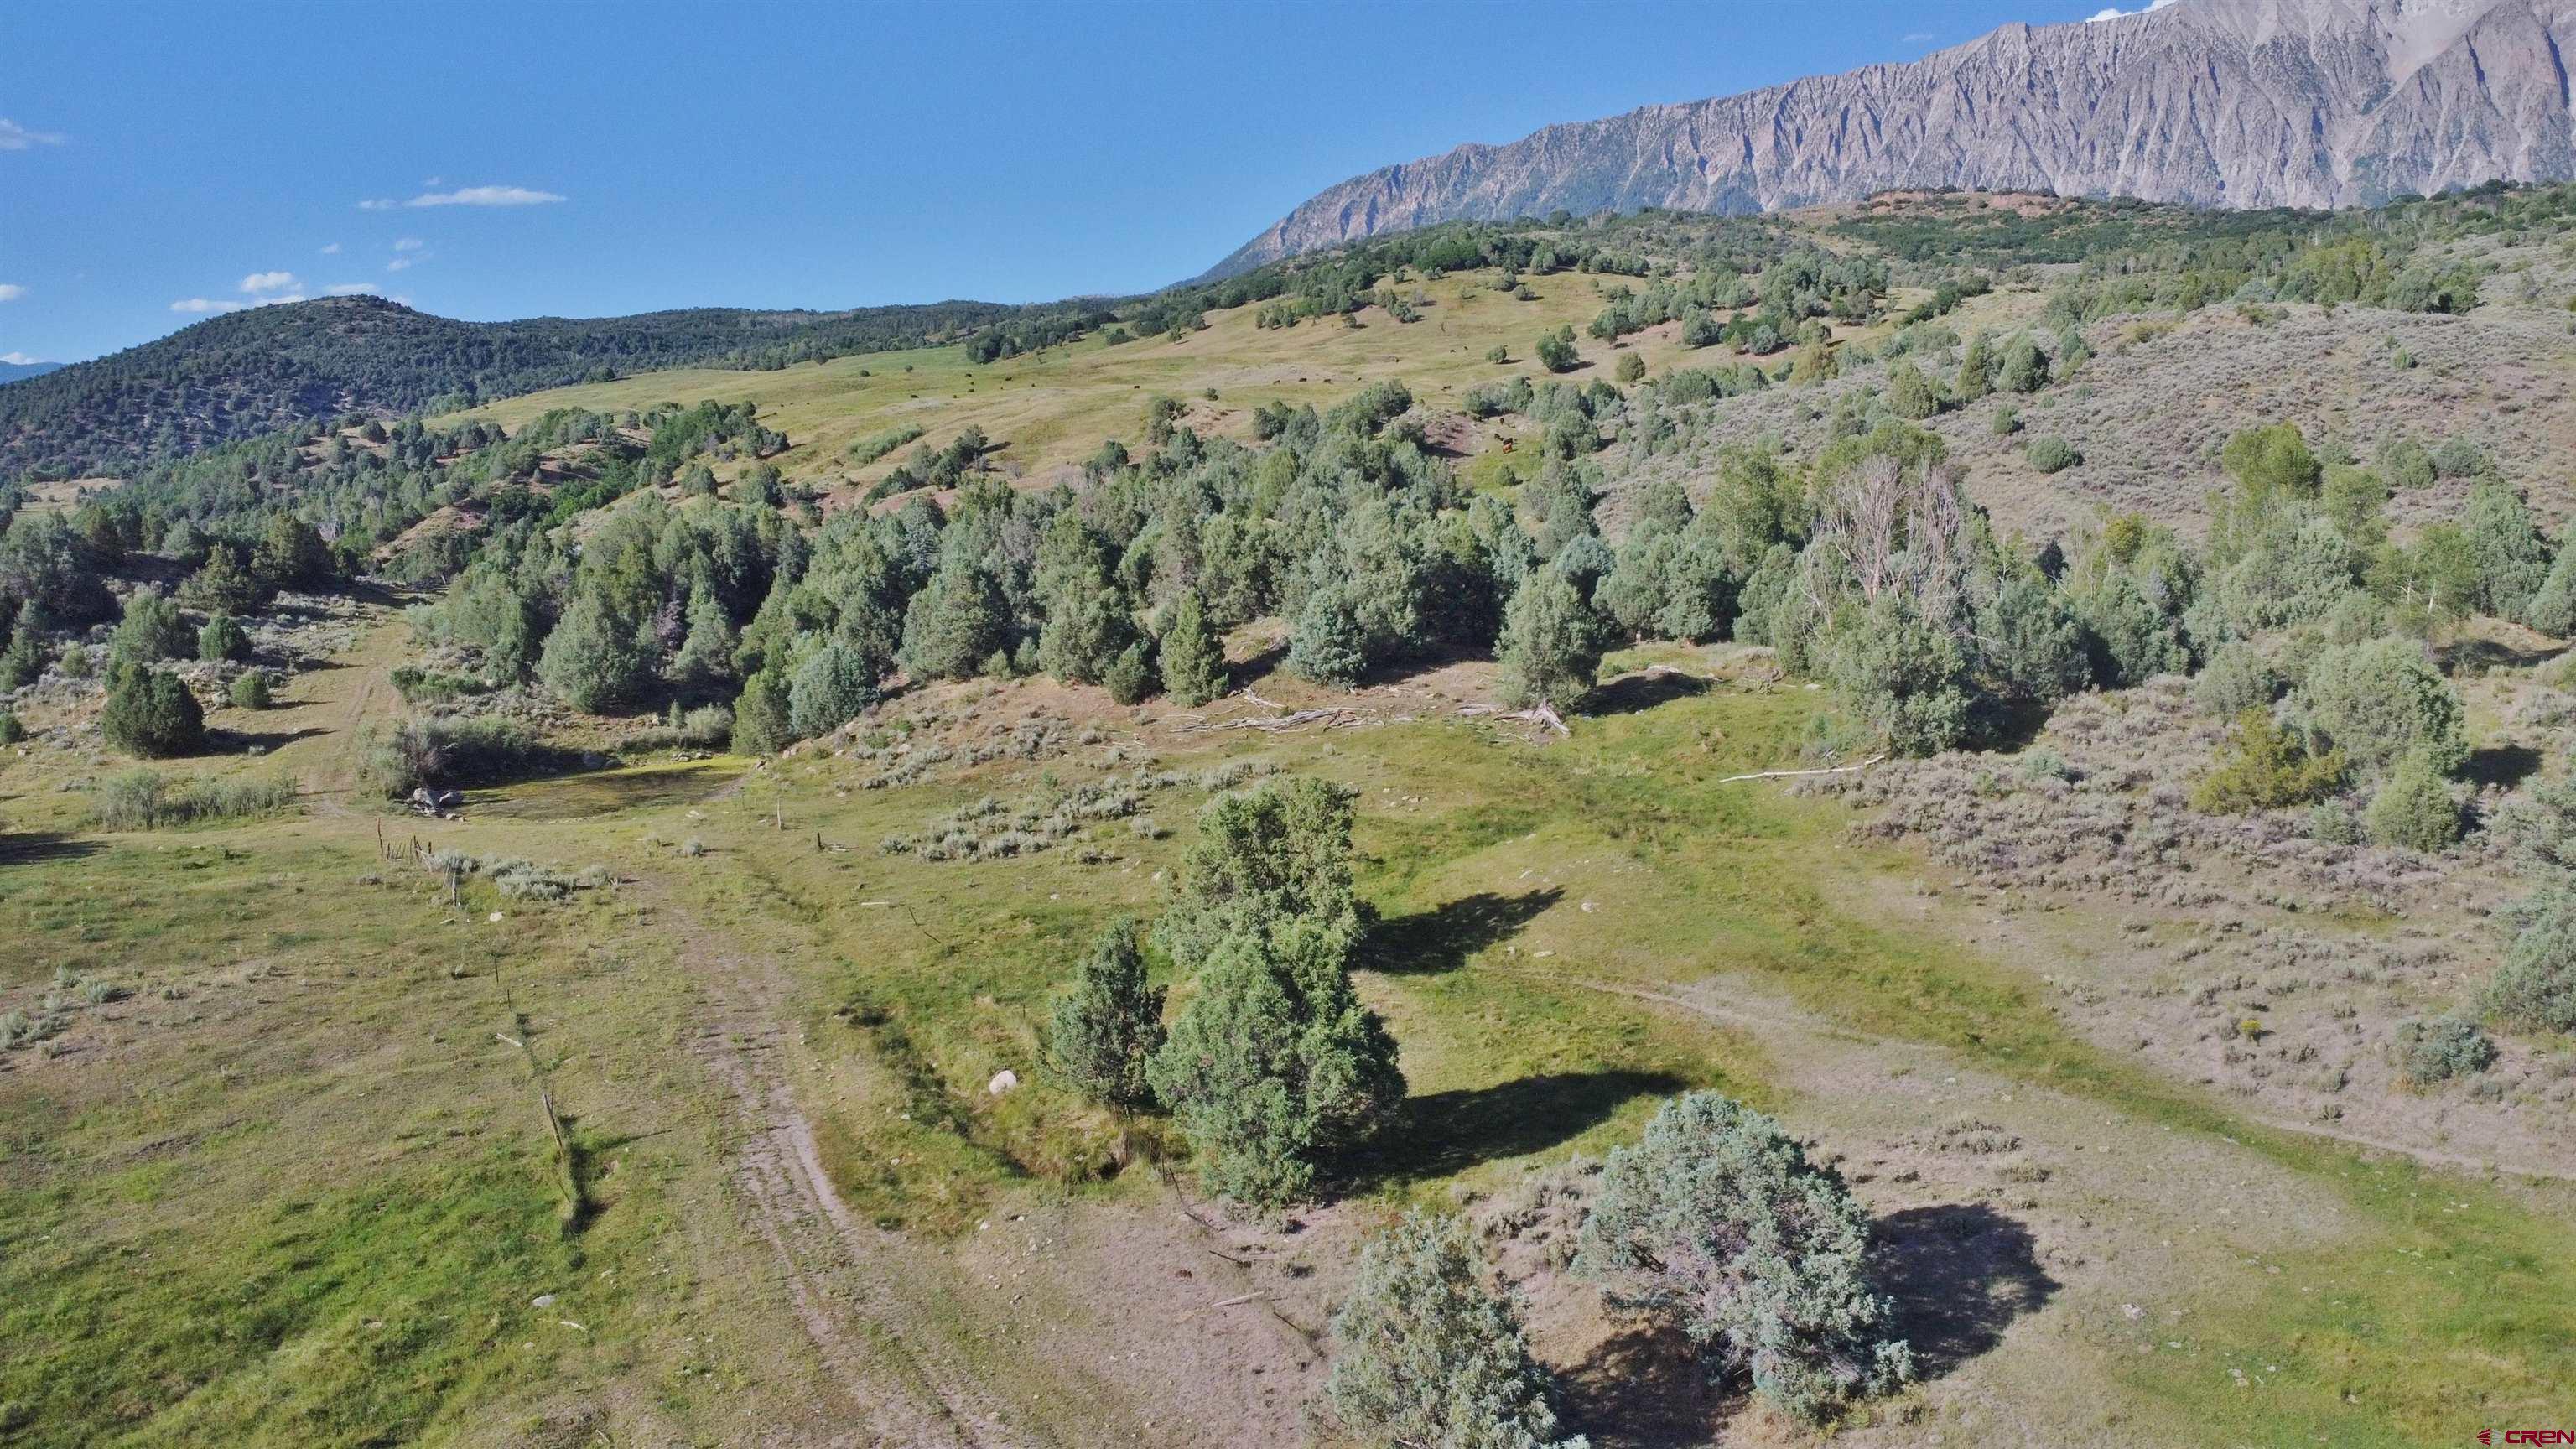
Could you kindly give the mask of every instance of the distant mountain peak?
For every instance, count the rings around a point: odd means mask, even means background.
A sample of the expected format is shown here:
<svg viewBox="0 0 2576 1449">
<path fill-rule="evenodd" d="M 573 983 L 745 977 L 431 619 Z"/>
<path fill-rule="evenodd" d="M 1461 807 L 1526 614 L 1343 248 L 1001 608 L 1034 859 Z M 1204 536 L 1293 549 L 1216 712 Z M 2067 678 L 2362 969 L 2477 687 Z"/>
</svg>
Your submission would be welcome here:
<svg viewBox="0 0 2576 1449">
<path fill-rule="evenodd" d="M 2576 33 L 2576 0 L 2176 0 L 2109 19 L 2042 26 L 2015 23 L 1910 63 L 1874 65 L 1723 98 L 1642 108 L 1616 117 L 1553 125 L 1506 145 L 1474 144 L 1352 178 L 1310 199 L 1220 263 L 1210 275 L 1230 275 L 1288 255 L 1436 222 L 1650 207 L 1741 213 L 1849 201 L 1886 189 L 1927 186 L 2129 197 L 2215 207 L 2348 207 L 2501 179 L 2534 181 L 2576 178 L 2568 87 L 2558 56 Z"/>
</svg>

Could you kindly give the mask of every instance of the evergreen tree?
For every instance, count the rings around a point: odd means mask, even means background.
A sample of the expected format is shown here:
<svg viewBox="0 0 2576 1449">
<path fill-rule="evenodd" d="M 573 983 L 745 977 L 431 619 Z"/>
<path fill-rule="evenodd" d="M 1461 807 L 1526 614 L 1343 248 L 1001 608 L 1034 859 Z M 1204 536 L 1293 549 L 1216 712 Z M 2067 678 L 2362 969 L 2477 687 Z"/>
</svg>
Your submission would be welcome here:
<svg viewBox="0 0 2576 1449">
<path fill-rule="evenodd" d="M 703 581 L 693 587 L 685 616 L 687 631 L 681 647 L 676 651 L 665 672 L 672 685 L 688 695 L 713 691 L 734 676 L 734 657 L 741 641 L 724 607 Z"/>
<path fill-rule="evenodd" d="M 1154 937 L 1176 961 L 1193 962 L 1210 954 L 1223 937 L 1244 931 L 1263 932 L 1290 920 L 1329 934 L 1346 950 L 1357 942 L 1363 919 L 1351 868 L 1352 794 L 1344 787 L 1309 777 L 1273 778 L 1252 791 L 1215 797 L 1200 813 L 1199 835 L 1178 871 L 1179 897 L 1157 924 Z"/>
<path fill-rule="evenodd" d="M 1046 1044 L 1047 1059 L 1054 1072 L 1088 1099 L 1124 1110 L 1139 1111 L 1153 1107 L 1155 1099 L 1147 1074 L 1148 1063 L 1166 1040 L 1162 1019 L 1165 992 L 1148 984 L 1146 962 L 1138 944 L 1136 923 L 1122 919 L 1102 934 L 1080 966 L 1072 985 L 1054 1001 Z"/>
<path fill-rule="evenodd" d="M 1517 1300 L 1492 1290 L 1468 1225 L 1462 1219 L 1416 1210 L 1363 1248 L 1352 1290 L 1330 1322 L 1335 1354 L 1325 1393 L 1344 1426 L 1381 1443 L 1471 1449 L 1585 1449 L 1581 1436 L 1563 1439 L 1550 1400 L 1554 1384 L 1529 1353 Z"/>
<path fill-rule="evenodd" d="M 2471 489 L 2461 526 L 2478 571 L 2477 608 L 2494 616 L 2524 622 L 2551 569 L 2547 546 L 2519 492 L 2499 480 L 2487 477 Z"/>
<path fill-rule="evenodd" d="M 1986 333 L 1980 332 L 1969 341 L 1963 352 L 1954 390 L 1961 403 L 1972 402 L 1987 396 L 1993 389 L 1998 362 Z"/>
<path fill-rule="evenodd" d="M 1191 708 L 1206 704 L 1227 692 L 1227 680 L 1221 639 L 1210 624 L 1197 589 L 1184 589 L 1174 601 L 1169 623 L 1161 641 L 1159 654 L 1164 687 L 1174 702 Z"/>
<path fill-rule="evenodd" d="M 1899 360 L 1891 370 L 1889 386 L 1890 409 L 1900 418 L 1915 422 L 1929 418 L 1938 411 L 1938 405 L 1928 381 L 1918 367 L 1909 360 Z"/>
<path fill-rule="evenodd" d="M 934 679 L 966 679 L 975 677 L 995 651 L 1005 650 L 1010 641 L 1010 611 L 997 580 L 977 560 L 958 554 L 944 557 L 926 585 L 911 598 L 904 617 L 902 655 L 905 666 L 919 676 Z"/>
<path fill-rule="evenodd" d="M 125 600 L 122 619 L 112 640 L 112 657 L 118 660 L 146 663 L 191 656 L 196 642 L 174 602 L 150 589 L 139 589 Z"/>
<path fill-rule="evenodd" d="M 1313 591 L 1299 615 L 1292 633 L 1286 664 L 1290 671 L 1317 683 L 1341 687 L 1353 686 L 1364 678 L 1371 664 L 1367 632 L 1359 618 L 1348 588 L 1339 582 L 1329 582 Z"/>
<path fill-rule="evenodd" d="M 113 666 L 99 727 L 110 745 L 142 758 L 164 758 L 195 753 L 203 744 L 203 712 L 184 682 L 173 674 L 154 670 L 134 660 L 121 660 Z"/>
<path fill-rule="evenodd" d="M 652 655 L 639 630 L 618 616 L 598 592 L 585 591 L 577 595 L 547 638 L 537 665 L 538 678 L 555 694 L 576 709 L 594 713 L 609 711 L 634 700 L 652 675 Z"/>
<path fill-rule="evenodd" d="M 734 754 L 752 756 L 773 754 L 795 741 L 789 725 L 788 689 L 779 671 L 762 671 L 750 677 L 735 704 L 730 746 Z"/>
<path fill-rule="evenodd" d="M 210 616 L 197 633 L 197 657 L 204 662 L 236 661 L 248 658 L 251 651 L 251 642 L 246 630 L 239 620 L 227 613 L 217 612 Z"/>
<path fill-rule="evenodd" d="M 1361 1005 L 1348 975 L 1344 944 L 1322 926 L 1288 917 L 1267 929 L 1245 929 L 1224 937 L 1207 956 L 1183 962 L 1197 968 L 1198 992 L 1149 1066 L 1149 1080 L 1189 1141 L 1203 1181 L 1211 1191 L 1234 1200 L 1273 1209 L 1309 1196 L 1319 1173 L 1340 1154 L 1372 1137 L 1400 1108 L 1405 1092 L 1394 1043 L 1380 1019 Z"/>
<path fill-rule="evenodd" d="M 1157 683 L 1152 645 L 1146 640 L 1139 638 L 1117 657 L 1104 672 L 1102 683 L 1115 704 L 1134 705 L 1142 702 L 1154 693 Z"/>
<path fill-rule="evenodd" d="M 1498 697 L 1513 707 L 1552 706 L 1568 710 L 1591 690 L 1597 677 L 1602 654 L 1602 627 L 1598 614 L 1570 582 L 1553 570 L 1540 570 L 1522 584 L 1507 607 L 1499 647 Z"/>
<path fill-rule="evenodd" d="M 2048 359 L 2035 340 L 2027 334 L 2017 336 L 2004 354 L 1997 374 L 1997 383 L 2006 391 L 2023 394 L 2035 393 L 2049 381 Z"/>
<path fill-rule="evenodd" d="M 808 636 L 788 670 L 788 730 L 794 739 L 810 739 L 842 726 L 879 698 L 879 664 L 836 637 Z"/>
<path fill-rule="evenodd" d="M 1657 1113 L 1637 1145 L 1612 1151 L 1581 1234 L 1574 1270 L 1602 1287 L 1612 1301 L 1672 1322 L 1713 1357 L 1721 1376 L 1748 1372 L 1756 1392 L 1790 1414 L 1817 1419 L 1851 1397 L 1888 1391 L 1912 1376 L 1910 1346 L 1888 1336 L 1894 1305 L 1870 1286 L 1865 1272 L 1871 1220 L 1832 1168 L 1816 1166 L 1777 1123 L 1712 1091 L 1676 1097 Z"/>
</svg>

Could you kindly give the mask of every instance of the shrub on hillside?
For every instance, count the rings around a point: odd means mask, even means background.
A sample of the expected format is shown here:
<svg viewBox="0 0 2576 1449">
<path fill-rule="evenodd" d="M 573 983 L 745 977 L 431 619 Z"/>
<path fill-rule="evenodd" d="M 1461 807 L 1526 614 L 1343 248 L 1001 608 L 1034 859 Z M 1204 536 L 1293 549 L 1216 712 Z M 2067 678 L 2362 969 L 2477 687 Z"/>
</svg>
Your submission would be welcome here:
<svg viewBox="0 0 2576 1449">
<path fill-rule="evenodd" d="M 197 632 L 196 657 L 203 662 L 239 661 L 248 658 L 251 652 L 251 642 L 247 631 L 238 619 L 229 613 L 218 612 L 211 615 Z"/>
<path fill-rule="evenodd" d="M 2249 710 L 2239 715 L 2212 769 L 2191 788 L 2192 806 L 2205 813 L 2231 814 L 2310 803 L 2325 798 L 2340 788 L 2345 775 L 2345 762 L 2338 750 L 2313 754 L 2296 735 L 2282 727 L 2267 711 Z"/>
<path fill-rule="evenodd" d="M 2499 1049 L 2475 1022 L 2455 1016 L 2403 1021 L 2395 1028 L 2392 1039 L 2401 1076 L 2409 1085 L 2423 1089 L 2451 1079 L 2481 1073 L 2497 1059 Z"/>
<path fill-rule="evenodd" d="M 2377 768 L 2419 749 L 2433 769 L 2446 776 L 2456 772 L 2468 756 L 2459 697 L 2413 639 L 2391 636 L 2325 648 L 2310 667 L 2299 695 L 2309 722 L 2358 768 Z"/>
<path fill-rule="evenodd" d="M 2026 461 L 2035 469 L 2044 474 L 2054 474 L 2082 462 L 2082 456 L 2064 438 L 2054 435 L 2042 435 L 2031 440 L 2025 450 Z"/>
<path fill-rule="evenodd" d="M 2486 1007 L 2496 1018 L 2520 1029 L 2576 1033 L 2576 895 L 2552 890 L 2518 904 L 2513 913 L 2521 929 L 2487 986 Z"/>
<path fill-rule="evenodd" d="M 2406 756 L 2374 795 L 2364 818 L 2372 842 L 2434 854 L 2459 842 L 2463 818 L 2446 779 L 2420 750 Z"/>
<path fill-rule="evenodd" d="M 229 697 L 236 707 L 253 710 L 264 710 L 273 705 L 273 691 L 269 677 L 264 670 L 250 670 L 235 679 L 229 690 Z"/>
</svg>

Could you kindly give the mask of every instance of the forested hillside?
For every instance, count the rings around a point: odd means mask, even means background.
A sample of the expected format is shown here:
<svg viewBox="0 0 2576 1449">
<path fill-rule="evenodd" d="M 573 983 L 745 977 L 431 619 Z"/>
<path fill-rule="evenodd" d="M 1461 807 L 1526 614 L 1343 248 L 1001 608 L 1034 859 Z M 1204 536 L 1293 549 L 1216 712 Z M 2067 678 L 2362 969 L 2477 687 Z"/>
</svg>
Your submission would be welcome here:
<svg viewBox="0 0 2576 1449">
<path fill-rule="evenodd" d="M 0 389 L 0 477 L 125 474 L 142 463 L 353 411 L 384 418 L 634 372 L 689 366 L 760 368 L 939 341 L 1018 316 L 1024 309 L 999 304 L 956 302 L 825 312 L 700 308 L 607 319 L 543 318 L 484 324 L 435 317 L 384 299 L 359 295 L 258 308 L 204 321 L 148 344 Z"/>
</svg>

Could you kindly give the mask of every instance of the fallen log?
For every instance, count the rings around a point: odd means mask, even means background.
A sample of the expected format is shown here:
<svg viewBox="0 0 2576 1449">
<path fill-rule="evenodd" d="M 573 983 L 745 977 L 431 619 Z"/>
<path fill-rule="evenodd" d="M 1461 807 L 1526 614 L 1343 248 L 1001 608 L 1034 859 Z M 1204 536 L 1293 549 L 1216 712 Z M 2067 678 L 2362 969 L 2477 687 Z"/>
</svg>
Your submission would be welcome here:
<svg viewBox="0 0 2576 1449">
<path fill-rule="evenodd" d="M 1851 765 L 1800 770 L 1780 770 L 1756 772 L 1726 777 L 1714 783 L 1730 783 L 1765 779 L 1827 775 L 1858 771 L 1885 760 L 1888 756 L 1881 754 Z"/>
</svg>

